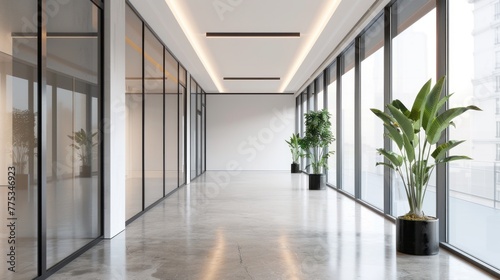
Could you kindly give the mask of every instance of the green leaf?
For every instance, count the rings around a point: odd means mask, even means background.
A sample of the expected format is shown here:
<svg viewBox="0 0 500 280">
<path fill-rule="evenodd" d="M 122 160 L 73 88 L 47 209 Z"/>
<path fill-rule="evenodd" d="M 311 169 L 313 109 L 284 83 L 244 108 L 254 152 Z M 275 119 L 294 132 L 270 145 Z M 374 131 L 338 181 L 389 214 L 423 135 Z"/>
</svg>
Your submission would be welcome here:
<svg viewBox="0 0 500 280">
<path fill-rule="evenodd" d="M 408 117 L 410 114 L 410 112 L 402 102 L 398 99 L 391 101 L 391 104 L 400 111 L 406 116 Z"/>
<path fill-rule="evenodd" d="M 424 110 L 422 118 L 422 126 L 426 131 L 429 126 L 433 121 L 434 120 L 437 113 L 439 101 L 442 89 L 445 79 L 444 75 L 434 86 L 428 95 L 425 106 L 424 105 Z"/>
<path fill-rule="evenodd" d="M 469 160 L 473 159 L 467 156 L 450 156 L 445 158 L 438 162 L 441 163 L 445 163 L 458 160 Z"/>
<path fill-rule="evenodd" d="M 372 108 L 371 111 L 385 123 L 392 125 L 395 122 L 393 118 L 388 114 L 384 112 L 377 109 Z"/>
<path fill-rule="evenodd" d="M 459 141 L 453 140 L 451 140 L 447 142 L 442 144 L 437 147 L 436 148 L 431 155 L 436 161 L 438 161 L 442 159 L 446 156 L 447 152 L 456 146 L 464 142 L 465 142 L 465 140 Z"/>
<path fill-rule="evenodd" d="M 418 121 L 421 117 L 421 115 L 422 109 L 425 103 L 425 101 L 430 91 L 431 81 L 430 79 L 427 83 L 425 83 L 417 95 L 414 101 L 409 118 L 413 120 L 414 121 Z"/>
<path fill-rule="evenodd" d="M 406 152 L 407 159 L 410 163 L 411 162 L 415 159 L 415 152 L 414 147 L 412 143 L 410 143 L 410 141 L 405 134 L 404 136 L 403 134 L 404 148 Z"/>
<path fill-rule="evenodd" d="M 377 149 L 377 151 L 390 161 L 395 167 L 399 167 L 402 165 L 403 159 L 401 156 L 391 151 L 387 151 L 383 149 Z"/>
<path fill-rule="evenodd" d="M 398 129 L 397 129 L 392 125 L 390 125 L 386 123 L 384 123 L 384 127 L 386 128 L 388 137 L 392 139 L 395 142 L 399 149 L 402 149 L 403 142 L 403 138 Z"/>
<path fill-rule="evenodd" d="M 437 116 L 429 127 L 427 131 L 427 141 L 431 144 L 435 144 L 441 137 L 443 131 L 449 126 L 451 121 L 456 117 L 469 110 L 482 110 L 477 107 L 472 105 L 471 106 L 463 107 L 452 108 L 448 110 Z"/>
<path fill-rule="evenodd" d="M 388 107 L 392 115 L 401 128 L 403 132 L 408 138 L 409 139 L 414 139 L 415 136 L 413 126 L 412 120 L 410 119 L 406 116 L 404 114 L 391 104 L 389 104 Z"/>
<path fill-rule="evenodd" d="M 376 166 L 380 166 L 380 165 L 389 167 L 390 169 L 395 170 L 396 170 L 396 169 L 393 164 L 389 163 L 382 162 L 378 162 L 377 161 Z"/>
</svg>

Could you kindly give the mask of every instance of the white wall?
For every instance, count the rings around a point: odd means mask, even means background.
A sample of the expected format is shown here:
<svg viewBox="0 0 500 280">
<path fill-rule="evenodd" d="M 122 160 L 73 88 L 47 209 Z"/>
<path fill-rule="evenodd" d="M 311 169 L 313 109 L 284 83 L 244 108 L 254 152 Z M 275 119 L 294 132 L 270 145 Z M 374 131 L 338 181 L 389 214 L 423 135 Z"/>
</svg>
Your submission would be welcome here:
<svg viewBox="0 0 500 280">
<path fill-rule="evenodd" d="M 295 105 L 295 99 L 290 95 L 207 95 L 207 170 L 234 170 L 236 165 L 240 170 L 290 170 L 291 156 L 287 145 L 284 140 L 289 138 L 294 131 Z"/>
</svg>

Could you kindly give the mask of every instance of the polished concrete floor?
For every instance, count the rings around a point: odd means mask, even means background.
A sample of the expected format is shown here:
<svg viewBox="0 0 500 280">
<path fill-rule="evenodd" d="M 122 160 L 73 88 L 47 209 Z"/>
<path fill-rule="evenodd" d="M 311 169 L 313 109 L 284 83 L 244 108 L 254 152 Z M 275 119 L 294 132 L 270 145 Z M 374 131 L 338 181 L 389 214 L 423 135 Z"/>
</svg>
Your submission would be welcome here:
<svg viewBox="0 0 500 280">
<path fill-rule="evenodd" d="M 104 240 L 55 274 L 49 279 L 256 279 L 470 279 L 492 279 L 494 278 L 442 249 L 437 256 L 415 256 L 400 254 L 395 251 L 395 228 L 394 224 L 333 190 L 307 191 L 307 175 L 284 172 L 245 172 L 231 173 L 222 172 L 207 172 L 188 186 L 181 189 L 129 225 L 126 230 L 111 240 Z"/>
</svg>

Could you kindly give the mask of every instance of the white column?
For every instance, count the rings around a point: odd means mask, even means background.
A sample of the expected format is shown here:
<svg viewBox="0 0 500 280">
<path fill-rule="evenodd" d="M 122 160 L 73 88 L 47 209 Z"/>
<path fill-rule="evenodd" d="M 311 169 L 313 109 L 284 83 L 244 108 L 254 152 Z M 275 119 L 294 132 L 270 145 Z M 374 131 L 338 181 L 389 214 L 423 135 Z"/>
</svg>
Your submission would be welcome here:
<svg viewBox="0 0 500 280">
<path fill-rule="evenodd" d="M 105 73 L 104 102 L 104 187 L 104 238 L 112 238 L 125 229 L 125 179 L 126 173 L 125 156 L 126 150 L 125 143 L 126 138 L 125 67 L 125 9 L 126 5 L 125 0 L 105 0 L 105 17 L 104 15 L 105 28 L 104 75 Z"/>
</svg>

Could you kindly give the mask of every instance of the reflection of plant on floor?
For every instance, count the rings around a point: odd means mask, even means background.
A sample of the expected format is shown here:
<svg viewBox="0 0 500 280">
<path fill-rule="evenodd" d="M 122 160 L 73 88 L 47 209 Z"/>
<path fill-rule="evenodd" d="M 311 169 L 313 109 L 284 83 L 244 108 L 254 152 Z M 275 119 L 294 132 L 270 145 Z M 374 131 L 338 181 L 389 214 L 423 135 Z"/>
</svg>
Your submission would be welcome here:
<svg viewBox="0 0 500 280">
<path fill-rule="evenodd" d="M 22 174 L 26 174 L 27 172 L 26 167 L 29 159 L 29 155 L 32 151 L 36 144 L 36 140 L 34 132 L 35 122 L 35 114 L 27 110 L 22 110 L 14 108 L 12 114 L 12 118 L 13 154 L 12 152 L 13 160 L 13 164 L 16 169 L 17 173 Z"/>
<path fill-rule="evenodd" d="M 79 157 L 83 166 L 91 166 L 91 160 L 92 148 L 97 145 L 96 136 L 97 136 L 97 132 L 89 134 L 83 129 L 79 131 L 75 131 L 72 135 L 67 136 L 74 142 L 70 146 L 76 150 Z"/>
</svg>

